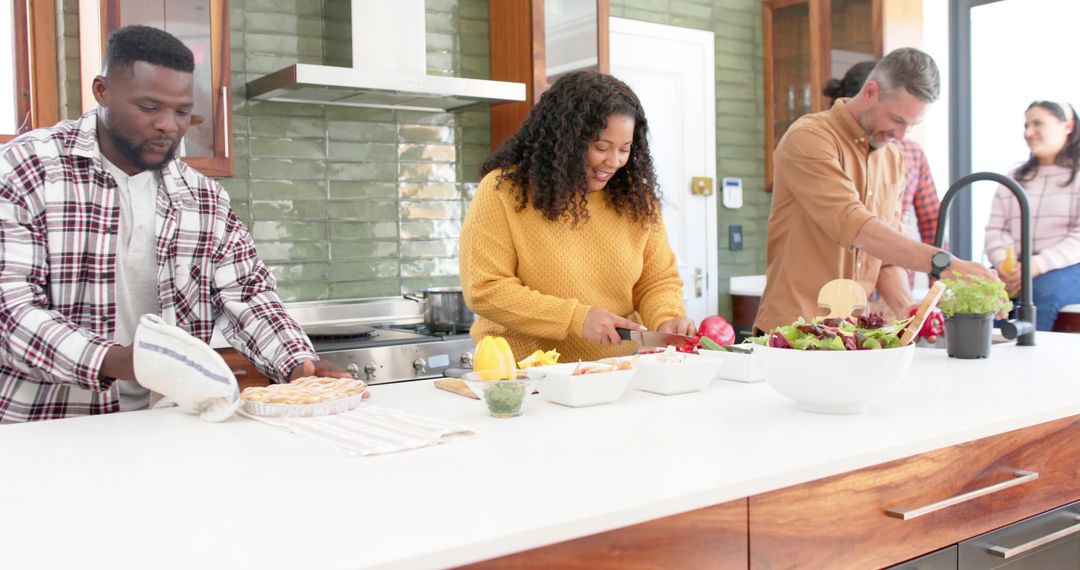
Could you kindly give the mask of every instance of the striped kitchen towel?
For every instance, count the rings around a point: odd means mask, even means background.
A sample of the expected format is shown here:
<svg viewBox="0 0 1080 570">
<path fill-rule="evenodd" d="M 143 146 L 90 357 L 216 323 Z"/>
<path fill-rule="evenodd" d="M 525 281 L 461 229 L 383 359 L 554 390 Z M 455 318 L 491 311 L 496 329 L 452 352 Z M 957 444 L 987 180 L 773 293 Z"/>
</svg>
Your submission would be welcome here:
<svg viewBox="0 0 1080 570">
<path fill-rule="evenodd" d="M 335 414 L 310 417 L 270 417 L 253 415 L 240 408 L 240 414 L 267 424 L 285 429 L 300 436 L 343 450 L 351 455 L 364 456 L 390 453 L 460 440 L 473 437 L 476 432 L 471 428 L 401 411 L 374 406 L 365 402 L 351 411 Z"/>
</svg>

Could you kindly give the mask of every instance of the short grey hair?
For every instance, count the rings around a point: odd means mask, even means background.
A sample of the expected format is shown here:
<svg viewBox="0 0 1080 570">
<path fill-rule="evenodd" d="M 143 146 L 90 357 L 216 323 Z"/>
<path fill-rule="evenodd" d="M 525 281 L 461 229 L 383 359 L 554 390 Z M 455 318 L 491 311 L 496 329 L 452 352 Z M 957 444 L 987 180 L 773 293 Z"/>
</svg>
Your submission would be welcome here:
<svg viewBox="0 0 1080 570">
<path fill-rule="evenodd" d="M 913 48 L 900 48 L 890 52 L 877 64 L 867 79 L 876 81 L 881 87 L 883 94 L 892 95 L 902 88 L 923 102 L 932 103 L 938 99 L 940 92 L 940 77 L 938 68 L 932 57 L 920 50 Z"/>
</svg>

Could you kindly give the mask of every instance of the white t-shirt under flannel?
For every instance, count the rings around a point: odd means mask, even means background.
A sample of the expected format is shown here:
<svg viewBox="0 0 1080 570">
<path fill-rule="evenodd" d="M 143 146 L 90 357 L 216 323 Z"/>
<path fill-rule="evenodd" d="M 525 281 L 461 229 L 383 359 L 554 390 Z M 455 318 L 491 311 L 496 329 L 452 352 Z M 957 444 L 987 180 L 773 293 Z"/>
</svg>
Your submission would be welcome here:
<svg viewBox="0 0 1080 570">
<path fill-rule="evenodd" d="M 144 314 L 160 315 L 160 304 L 158 299 L 157 268 L 155 253 L 155 203 L 160 177 L 156 170 L 147 170 L 131 176 L 102 156 L 102 163 L 117 182 L 120 218 L 116 256 L 116 320 L 113 340 L 125 346 L 132 343 L 140 317 Z M 149 405 L 150 391 L 134 381 L 119 381 L 118 385 L 120 411 L 146 409 Z"/>
</svg>

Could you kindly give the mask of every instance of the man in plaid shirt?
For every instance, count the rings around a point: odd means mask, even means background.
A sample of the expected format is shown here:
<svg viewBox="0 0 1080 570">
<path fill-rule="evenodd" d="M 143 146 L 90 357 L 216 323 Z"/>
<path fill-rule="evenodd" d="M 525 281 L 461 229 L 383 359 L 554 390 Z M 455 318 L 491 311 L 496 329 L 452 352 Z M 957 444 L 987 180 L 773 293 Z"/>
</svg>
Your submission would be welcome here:
<svg viewBox="0 0 1080 570">
<path fill-rule="evenodd" d="M 306 335 L 287 314 L 275 292 L 275 280 L 258 257 L 250 235 L 230 207 L 228 197 L 220 185 L 175 158 L 175 151 L 192 121 L 194 64 L 191 51 L 172 35 L 152 28 L 132 26 L 116 31 L 109 40 L 103 75 L 94 79 L 93 92 L 99 106 L 79 119 L 26 133 L 0 148 L 0 424 L 145 408 L 150 398 L 134 376 L 131 341 L 140 314 L 151 311 L 207 343 L 216 323 L 226 339 L 274 382 L 309 374 L 345 376 L 339 368 L 318 360 Z"/>
</svg>

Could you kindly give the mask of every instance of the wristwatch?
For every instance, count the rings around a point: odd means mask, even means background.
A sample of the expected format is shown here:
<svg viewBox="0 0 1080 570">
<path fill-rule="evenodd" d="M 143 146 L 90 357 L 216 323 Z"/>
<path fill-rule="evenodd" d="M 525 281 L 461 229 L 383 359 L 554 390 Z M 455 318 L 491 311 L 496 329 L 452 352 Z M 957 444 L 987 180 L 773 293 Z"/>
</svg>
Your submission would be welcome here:
<svg viewBox="0 0 1080 570">
<path fill-rule="evenodd" d="M 952 255 L 944 250 L 938 250 L 931 258 L 931 267 L 930 276 L 936 279 L 940 279 L 942 273 L 950 268 L 952 260 Z"/>
</svg>

